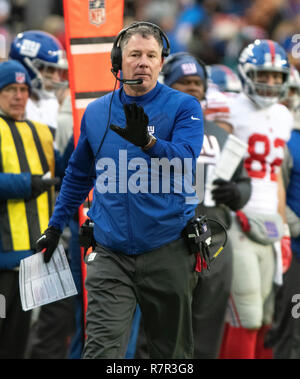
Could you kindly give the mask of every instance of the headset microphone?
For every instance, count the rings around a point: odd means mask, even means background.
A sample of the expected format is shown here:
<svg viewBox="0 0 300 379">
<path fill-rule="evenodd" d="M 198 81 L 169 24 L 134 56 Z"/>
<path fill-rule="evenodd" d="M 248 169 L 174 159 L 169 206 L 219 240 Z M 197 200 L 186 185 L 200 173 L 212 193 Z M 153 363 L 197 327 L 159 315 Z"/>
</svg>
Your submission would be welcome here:
<svg viewBox="0 0 300 379">
<path fill-rule="evenodd" d="M 134 80 L 135 79 L 122 79 L 118 77 L 116 73 L 115 73 L 113 69 L 111 69 L 111 71 L 113 74 L 113 75 L 116 79 L 124 84 L 131 85 L 136 85 L 141 84 L 143 83 L 143 79 L 139 78 Z"/>
</svg>

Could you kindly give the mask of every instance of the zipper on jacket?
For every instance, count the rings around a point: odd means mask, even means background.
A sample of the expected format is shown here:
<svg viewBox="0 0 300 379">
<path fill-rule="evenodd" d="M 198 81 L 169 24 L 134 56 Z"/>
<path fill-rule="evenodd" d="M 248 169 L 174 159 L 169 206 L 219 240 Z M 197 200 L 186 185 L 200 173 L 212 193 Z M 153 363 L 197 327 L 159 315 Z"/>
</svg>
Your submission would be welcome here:
<svg viewBox="0 0 300 379">
<path fill-rule="evenodd" d="M 130 218 L 129 205 L 129 195 L 127 190 L 126 197 L 126 204 L 127 220 L 128 224 L 127 228 L 128 234 L 128 247 L 130 252 L 132 253 L 132 252 L 136 253 L 135 249 L 133 245 L 134 240 L 133 237 L 132 227 Z"/>
</svg>

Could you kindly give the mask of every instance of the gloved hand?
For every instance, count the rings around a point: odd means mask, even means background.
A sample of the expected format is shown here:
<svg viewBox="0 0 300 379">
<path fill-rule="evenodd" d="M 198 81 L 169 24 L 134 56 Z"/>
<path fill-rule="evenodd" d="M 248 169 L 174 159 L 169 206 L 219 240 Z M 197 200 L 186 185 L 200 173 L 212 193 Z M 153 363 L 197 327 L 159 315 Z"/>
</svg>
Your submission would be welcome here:
<svg viewBox="0 0 300 379">
<path fill-rule="evenodd" d="M 54 252 L 58 245 L 59 240 L 61 233 L 61 231 L 53 226 L 49 226 L 44 232 L 41 236 L 36 242 L 36 251 L 39 252 L 44 250 L 45 248 L 44 255 L 44 262 L 47 263 L 49 262 Z"/>
<path fill-rule="evenodd" d="M 228 206 L 231 210 L 237 210 L 238 208 L 238 204 L 240 203 L 241 197 L 240 191 L 237 184 L 233 181 L 227 181 L 219 178 L 215 180 L 214 179 L 213 185 L 217 185 L 217 188 L 213 189 L 212 192 L 212 197 L 214 201 L 215 199 L 216 204 L 224 204 Z"/>
<path fill-rule="evenodd" d="M 150 135 L 148 132 L 148 126 L 149 120 L 147 115 L 144 111 L 143 107 L 139 106 L 135 103 L 131 104 L 126 104 L 123 106 L 126 118 L 126 127 L 122 128 L 113 124 L 109 125 L 111 129 L 123 138 L 135 145 L 143 148 L 145 146 L 149 143 L 150 139 Z"/>
<path fill-rule="evenodd" d="M 292 259 L 291 241 L 289 229 L 287 224 L 285 224 L 284 227 L 285 227 L 285 231 L 284 235 L 281 240 L 281 248 L 282 264 L 282 268 L 283 274 L 287 272 L 290 267 Z"/>
<path fill-rule="evenodd" d="M 49 179 L 42 178 L 42 175 L 31 175 L 31 198 L 35 198 L 51 188 L 51 186 L 58 184 L 60 180 L 59 178 L 55 178 Z"/>
</svg>

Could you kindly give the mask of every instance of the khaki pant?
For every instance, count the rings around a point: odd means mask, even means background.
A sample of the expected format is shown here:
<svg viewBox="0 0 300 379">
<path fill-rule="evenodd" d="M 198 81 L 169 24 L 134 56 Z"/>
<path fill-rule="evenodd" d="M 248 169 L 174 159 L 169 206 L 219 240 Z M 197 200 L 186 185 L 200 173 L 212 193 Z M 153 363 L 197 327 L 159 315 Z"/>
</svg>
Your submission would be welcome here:
<svg viewBox="0 0 300 379">
<path fill-rule="evenodd" d="M 130 256 L 120 253 L 114 253 L 98 245 L 95 250 L 95 255 L 91 255 L 86 259 L 87 269 L 86 288 L 88 292 L 88 306 L 86 318 L 87 322 L 86 329 L 87 338 L 83 358 L 124 358 L 127 345 L 127 339 L 137 302 L 140 306 L 144 322 L 149 348 L 150 358 L 160 359 L 167 358 L 171 359 L 175 358 L 188 359 L 193 358 L 193 341 L 191 307 L 193 290 L 197 282 L 197 276 L 195 270 L 195 256 L 189 253 L 184 241 L 180 239 L 150 252 L 140 255 Z"/>
<path fill-rule="evenodd" d="M 233 249 L 233 268 L 232 297 L 229 303 L 229 317 L 228 321 L 234 326 L 240 326 L 250 329 L 258 329 L 264 324 L 271 324 L 274 308 L 273 282 L 275 266 L 275 256 L 272 245 L 262 245 L 248 238 L 240 227 L 235 219 L 229 232 Z"/>
</svg>

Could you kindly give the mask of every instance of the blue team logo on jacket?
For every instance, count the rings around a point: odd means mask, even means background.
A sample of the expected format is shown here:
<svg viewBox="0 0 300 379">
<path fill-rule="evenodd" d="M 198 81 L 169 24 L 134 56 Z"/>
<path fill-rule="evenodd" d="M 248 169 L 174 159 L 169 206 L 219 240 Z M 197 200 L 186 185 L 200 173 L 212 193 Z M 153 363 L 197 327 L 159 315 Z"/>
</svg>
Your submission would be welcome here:
<svg viewBox="0 0 300 379">
<path fill-rule="evenodd" d="M 152 135 L 155 133 L 155 126 L 154 125 L 150 125 L 146 128 L 148 129 L 148 133 Z"/>
</svg>

